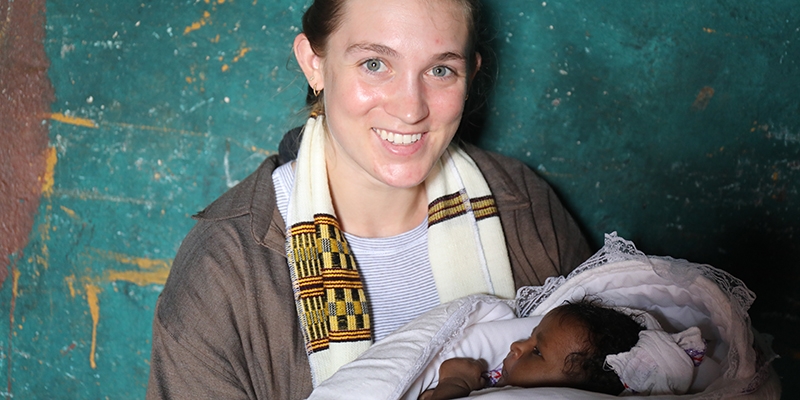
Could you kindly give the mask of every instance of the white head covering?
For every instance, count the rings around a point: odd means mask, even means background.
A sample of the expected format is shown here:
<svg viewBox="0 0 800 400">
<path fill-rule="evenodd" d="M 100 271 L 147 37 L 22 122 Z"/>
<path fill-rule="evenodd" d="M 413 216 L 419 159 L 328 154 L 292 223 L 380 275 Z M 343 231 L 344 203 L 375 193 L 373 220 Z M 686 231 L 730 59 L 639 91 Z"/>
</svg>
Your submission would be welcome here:
<svg viewBox="0 0 800 400">
<path fill-rule="evenodd" d="M 706 345 L 702 338 L 698 327 L 691 327 L 674 335 L 661 330 L 644 330 L 639 333 L 639 341 L 630 351 L 606 357 L 606 364 L 617 373 L 626 388 L 626 392 L 647 395 L 684 394 L 691 386 L 695 367 L 699 365 L 705 355 Z"/>
</svg>

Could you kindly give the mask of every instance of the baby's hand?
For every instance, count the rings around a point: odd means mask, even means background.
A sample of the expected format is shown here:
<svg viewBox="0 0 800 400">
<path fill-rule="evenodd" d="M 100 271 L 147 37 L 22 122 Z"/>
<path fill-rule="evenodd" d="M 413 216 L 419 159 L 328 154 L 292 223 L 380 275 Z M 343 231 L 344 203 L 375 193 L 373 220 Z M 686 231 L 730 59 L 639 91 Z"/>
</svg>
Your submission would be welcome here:
<svg viewBox="0 0 800 400">
<path fill-rule="evenodd" d="M 440 384 L 445 381 L 461 386 L 470 391 L 481 389 L 485 387 L 486 381 L 482 374 L 488 369 L 487 363 L 483 360 L 478 360 L 470 358 L 453 358 L 445 361 L 440 365 L 439 372 L 439 380 Z M 464 382 L 459 384 L 459 381 Z"/>
</svg>

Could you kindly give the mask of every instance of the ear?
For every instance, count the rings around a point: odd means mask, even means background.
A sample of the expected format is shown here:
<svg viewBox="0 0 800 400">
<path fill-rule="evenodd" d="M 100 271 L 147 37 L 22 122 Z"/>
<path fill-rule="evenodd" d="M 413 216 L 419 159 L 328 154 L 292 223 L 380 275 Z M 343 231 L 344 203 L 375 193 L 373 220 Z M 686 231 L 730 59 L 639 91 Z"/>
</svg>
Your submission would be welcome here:
<svg viewBox="0 0 800 400">
<path fill-rule="evenodd" d="M 314 52 L 308 39 L 304 33 L 299 33 L 294 40 L 293 48 L 296 59 L 305 76 L 310 86 L 316 90 L 324 90 L 324 83 L 322 71 L 322 58 L 316 54 Z"/>
<path fill-rule="evenodd" d="M 482 58 L 480 53 L 476 51 L 475 56 L 475 67 L 469 79 L 470 79 L 470 84 L 475 77 L 477 73 L 480 69 L 482 62 Z"/>
</svg>

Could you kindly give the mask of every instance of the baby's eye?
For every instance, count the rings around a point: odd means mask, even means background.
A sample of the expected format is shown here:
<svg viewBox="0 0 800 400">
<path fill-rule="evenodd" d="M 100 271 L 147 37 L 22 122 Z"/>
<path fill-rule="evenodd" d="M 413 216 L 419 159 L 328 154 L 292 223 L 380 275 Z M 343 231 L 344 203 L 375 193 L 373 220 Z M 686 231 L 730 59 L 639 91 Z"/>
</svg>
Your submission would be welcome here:
<svg viewBox="0 0 800 400">
<path fill-rule="evenodd" d="M 439 78 L 448 76 L 454 72 L 449 68 L 445 66 L 437 66 L 432 68 L 430 72 L 434 76 Z"/>
<path fill-rule="evenodd" d="M 368 71 L 373 72 L 380 72 L 383 68 L 384 70 L 385 66 L 384 63 L 380 60 L 376 59 L 369 59 L 362 64 Z"/>
<path fill-rule="evenodd" d="M 538 355 L 536 356 L 541 356 L 541 354 L 538 348 L 539 347 L 534 347 L 533 350 L 533 354 Z"/>
</svg>

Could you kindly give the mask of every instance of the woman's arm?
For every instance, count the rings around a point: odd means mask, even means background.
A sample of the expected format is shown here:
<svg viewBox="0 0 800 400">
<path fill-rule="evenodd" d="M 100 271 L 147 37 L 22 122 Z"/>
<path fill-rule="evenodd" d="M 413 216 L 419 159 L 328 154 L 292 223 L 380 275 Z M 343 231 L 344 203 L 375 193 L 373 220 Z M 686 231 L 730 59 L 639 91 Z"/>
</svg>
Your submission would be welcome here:
<svg viewBox="0 0 800 400">
<path fill-rule="evenodd" d="M 150 377 L 147 399 L 193 399 L 204 398 L 247 399 L 270 398 L 306 398 L 311 391 L 311 376 L 302 336 L 298 328 L 292 289 L 284 254 L 255 242 L 250 231 L 249 216 L 218 221 L 201 220 L 185 239 L 173 263 L 169 278 L 159 299 L 154 319 Z"/>
</svg>

